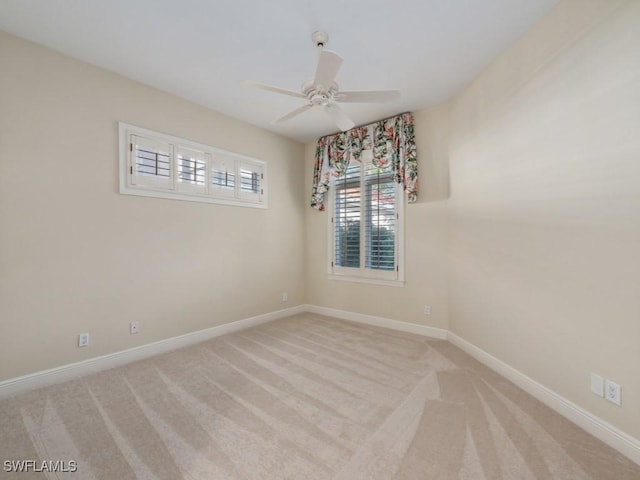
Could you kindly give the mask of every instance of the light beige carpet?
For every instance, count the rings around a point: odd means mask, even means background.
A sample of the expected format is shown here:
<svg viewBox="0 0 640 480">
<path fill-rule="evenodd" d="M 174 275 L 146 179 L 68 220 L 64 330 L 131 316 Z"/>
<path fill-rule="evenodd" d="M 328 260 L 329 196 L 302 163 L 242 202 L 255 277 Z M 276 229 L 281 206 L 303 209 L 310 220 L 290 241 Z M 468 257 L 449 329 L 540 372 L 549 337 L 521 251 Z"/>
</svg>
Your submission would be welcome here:
<svg viewBox="0 0 640 480">
<path fill-rule="evenodd" d="M 640 479 L 640 468 L 448 343 L 310 314 L 303 314 L 59 385 L 0 401 L 0 460 L 6 460 L 77 461 L 76 473 L 13 473 L 0 469 L 1 478 L 162 479 L 487 479 Z"/>
</svg>

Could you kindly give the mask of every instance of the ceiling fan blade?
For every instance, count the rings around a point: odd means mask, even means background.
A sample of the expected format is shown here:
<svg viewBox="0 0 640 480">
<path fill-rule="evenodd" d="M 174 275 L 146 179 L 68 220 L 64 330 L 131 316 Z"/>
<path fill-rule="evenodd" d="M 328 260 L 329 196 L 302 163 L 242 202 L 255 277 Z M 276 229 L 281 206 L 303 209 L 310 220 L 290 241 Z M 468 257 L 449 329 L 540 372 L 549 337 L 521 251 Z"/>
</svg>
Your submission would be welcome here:
<svg viewBox="0 0 640 480">
<path fill-rule="evenodd" d="M 327 50 L 322 50 L 320 53 L 317 67 L 313 82 L 314 85 L 323 87 L 326 89 L 330 88 L 333 84 L 343 61 L 341 57 L 335 53 Z"/>
<path fill-rule="evenodd" d="M 331 103 L 324 107 L 324 110 L 328 115 L 334 121 L 341 131 L 346 131 L 354 127 L 355 123 L 350 119 L 338 105 Z"/>
<path fill-rule="evenodd" d="M 292 111 L 284 116 L 273 122 L 274 123 L 281 123 L 285 122 L 294 117 L 302 113 L 311 108 L 312 108 L 312 104 L 307 104 Z"/>
<path fill-rule="evenodd" d="M 242 83 L 248 86 L 265 90 L 298 98 L 307 98 L 306 96 L 299 92 L 278 87 L 268 85 L 260 83 L 247 80 L 244 80 Z"/>
<path fill-rule="evenodd" d="M 334 95 L 334 100 L 338 102 L 349 103 L 382 103 L 395 101 L 400 98 L 400 92 L 396 90 L 387 90 L 383 91 L 343 91 L 339 92 Z"/>
</svg>

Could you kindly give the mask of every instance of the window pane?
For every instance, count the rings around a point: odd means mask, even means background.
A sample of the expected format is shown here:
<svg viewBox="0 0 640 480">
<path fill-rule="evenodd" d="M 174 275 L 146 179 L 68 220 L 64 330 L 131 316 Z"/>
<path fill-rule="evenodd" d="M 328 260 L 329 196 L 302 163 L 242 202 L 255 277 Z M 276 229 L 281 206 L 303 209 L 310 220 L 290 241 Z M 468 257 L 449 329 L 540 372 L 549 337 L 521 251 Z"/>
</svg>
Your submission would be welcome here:
<svg viewBox="0 0 640 480">
<path fill-rule="evenodd" d="M 223 170 L 212 170 L 212 184 L 218 187 L 228 189 L 235 189 L 235 177 L 234 173 Z"/>
<path fill-rule="evenodd" d="M 387 180 L 386 182 L 378 181 L 367 185 L 366 205 L 367 210 L 366 235 L 366 267 L 371 269 L 390 270 L 395 269 L 395 243 L 396 221 L 395 196 L 396 189 L 393 182 Z"/>
<path fill-rule="evenodd" d="M 178 182 L 185 183 L 195 185 L 205 186 L 206 164 L 204 158 L 204 154 L 200 152 L 195 152 L 191 153 L 183 150 L 178 154 Z"/>
<path fill-rule="evenodd" d="M 263 170 L 261 166 L 250 161 L 239 161 L 239 190 L 240 198 L 250 201 L 260 201 L 263 194 Z"/>
<path fill-rule="evenodd" d="M 369 177 L 386 174 L 392 174 L 392 166 L 390 161 L 387 161 L 386 164 L 378 165 L 372 162 L 368 162 L 365 175 Z"/>
<path fill-rule="evenodd" d="M 170 156 L 169 149 L 158 148 L 158 147 L 135 144 L 135 166 L 136 174 L 139 175 L 166 178 L 170 178 Z"/>
<path fill-rule="evenodd" d="M 246 192 L 258 193 L 260 188 L 260 174 L 255 171 L 245 169 L 241 169 L 240 171 L 241 191 Z"/>
<path fill-rule="evenodd" d="M 230 195 L 234 193 L 236 185 L 236 161 L 221 154 L 216 154 L 212 159 L 211 166 L 211 184 L 214 189 L 226 195 Z"/>
<path fill-rule="evenodd" d="M 349 166 L 345 176 L 335 181 L 334 239 L 335 243 L 334 247 L 335 255 L 334 261 L 336 266 L 358 268 L 360 265 L 361 196 L 360 164 L 354 162 Z"/>
</svg>

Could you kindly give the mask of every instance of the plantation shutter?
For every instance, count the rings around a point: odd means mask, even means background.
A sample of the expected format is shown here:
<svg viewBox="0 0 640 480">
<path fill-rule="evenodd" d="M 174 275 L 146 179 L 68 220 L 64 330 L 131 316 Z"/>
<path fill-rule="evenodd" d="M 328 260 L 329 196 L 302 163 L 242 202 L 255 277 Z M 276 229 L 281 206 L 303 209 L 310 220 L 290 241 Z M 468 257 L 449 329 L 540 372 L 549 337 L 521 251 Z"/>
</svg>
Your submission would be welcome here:
<svg viewBox="0 0 640 480">
<path fill-rule="evenodd" d="M 260 202 L 263 194 L 263 188 L 264 170 L 262 166 L 248 161 L 240 161 L 240 198 L 244 200 L 255 202 Z"/>
<path fill-rule="evenodd" d="M 130 140 L 130 176 L 132 185 L 139 185 L 153 188 L 166 189 L 173 189 L 173 145 L 150 138 L 137 135 L 131 135 Z"/>
<path fill-rule="evenodd" d="M 382 270 L 394 270 L 396 262 L 395 246 L 396 228 L 396 186 L 393 178 L 390 164 L 385 168 L 376 167 L 373 163 L 368 163 L 364 180 L 365 184 L 365 195 L 364 200 L 365 210 L 364 214 L 366 219 L 365 226 L 365 235 L 367 246 L 366 250 L 365 263 L 366 268 Z"/>
<path fill-rule="evenodd" d="M 376 278 L 397 279 L 397 232 L 398 220 L 397 209 L 398 185 L 394 182 L 391 164 L 380 167 L 372 163 L 370 155 L 365 155 L 362 163 L 353 161 L 349 165 L 344 175 L 333 181 L 333 257 L 332 261 L 333 273 L 370 276 Z"/>
<path fill-rule="evenodd" d="M 207 156 L 204 152 L 184 147 L 176 148 L 177 166 L 177 190 L 201 194 L 207 193 L 206 174 L 207 176 Z"/>
<path fill-rule="evenodd" d="M 228 156 L 221 154 L 215 153 L 211 161 L 211 188 L 216 196 L 233 197 L 236 195 L 236 161 Z"/>
<path fill-rule="evenodd" d="M 119 122 L 119 191 L 123 194 L 201 202 L 256 208 L 267 208 L 268 198 L 267 163 L 261 160 L 192 141 L 153 131 Z"/>
<path fill-rule="evenodd" d="M 353 161 L 348 167 L 345 175 L 335 181 L 334 227 L 334 265 L 338 267 L 345 267 L 360 268 L 360 261 L 361 237 L 360 233 L 361 217 L 361 164 Z"/>
</svg>

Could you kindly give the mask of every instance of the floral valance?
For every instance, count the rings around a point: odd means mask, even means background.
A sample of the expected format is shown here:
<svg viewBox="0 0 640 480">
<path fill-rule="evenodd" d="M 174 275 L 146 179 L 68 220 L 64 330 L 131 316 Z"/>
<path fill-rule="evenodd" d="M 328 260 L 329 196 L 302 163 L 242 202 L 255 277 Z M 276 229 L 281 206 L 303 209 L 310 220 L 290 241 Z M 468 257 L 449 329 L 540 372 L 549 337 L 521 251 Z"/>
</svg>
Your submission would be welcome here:
<svg viewBox="0 0 640 480">
<path fill-rule="evenodd" d="M 409 203 L 416 202 L 418 186 L 417 155 L 415 143 L 413 113 L 407 112 L 366 126 L 354 128 L 348 131 L 319 138 L 316 149 L 311 206 L 319 210 L 324 210 L 324 197 L 329 188 L 331 177 L 339 178 L 345 174 L 350 161 L 361 161 L 363 151 L 371 150 L 374 164 L 381 168 L 387 167 L 391 162 L 394 180 L 403 185 Z"/>
</svg>

